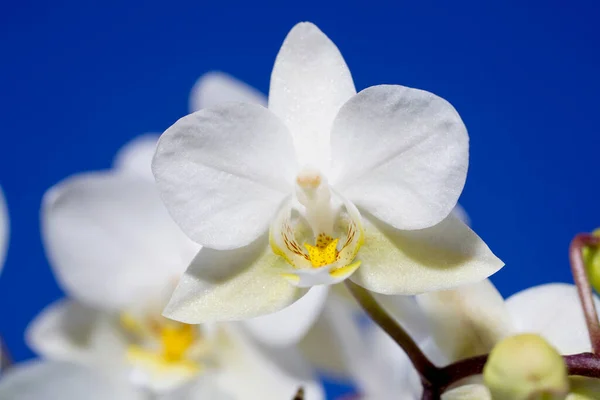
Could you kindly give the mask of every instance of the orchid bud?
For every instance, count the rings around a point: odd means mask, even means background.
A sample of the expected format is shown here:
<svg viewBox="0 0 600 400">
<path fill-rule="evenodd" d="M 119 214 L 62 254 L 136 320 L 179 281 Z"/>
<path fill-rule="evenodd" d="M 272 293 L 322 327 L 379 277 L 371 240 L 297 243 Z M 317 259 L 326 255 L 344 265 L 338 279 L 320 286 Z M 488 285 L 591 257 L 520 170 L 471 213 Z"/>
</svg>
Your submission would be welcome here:
<svg viewBox="0 0 600 400">
<path fill-rule="evenodd" d="M 583 247 L 583 257 L 586 267 L 590 282 L 592 286 L 596 291 L 600 293 L 600 247 Z M 593 236 L 600 237 L 600 229 L 596 229 L 592 234 Z"/>
<path fill-rule="evenodd" d="M 495 346 L 490 355 L 483 372 L 485 385 L 489 388 L 494 400 L 564 400 L 569 393 L 569 385 L 566 366 L 560 354 L 540 336 L 532 334 L 520 334 L 503 340 Z"/>
</svg>

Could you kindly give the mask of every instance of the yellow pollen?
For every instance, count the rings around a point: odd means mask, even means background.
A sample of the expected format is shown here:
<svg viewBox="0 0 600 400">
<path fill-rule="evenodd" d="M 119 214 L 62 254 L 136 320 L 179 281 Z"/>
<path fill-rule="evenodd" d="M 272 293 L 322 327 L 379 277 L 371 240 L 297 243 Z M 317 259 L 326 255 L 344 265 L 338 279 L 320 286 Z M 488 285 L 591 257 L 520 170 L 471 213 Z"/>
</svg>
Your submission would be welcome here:
<svg viewBox="0 0 600 400">
<path fill-rule="evenodd" d="M 184 359 L 187 351 L 193 345 L 196 340 L 196 333 L 192 325 L 182 324 L 169 324 L 162 327 L 160 334 L 162 349 L 162 354 L 166 362 L 178 362 Z"/>
<path fill-rule="evenodd" d="M 328 265 L 336 261 L 339 253 L 337 249 L 337 246 L 339 239 L 335 239 L 325 234 L 322 233 L 318 235 L 315 247 L 305 242 L 304 246 L 308 252 L 309 259 L 313 267 L 317 268 Z"/>
</svg>

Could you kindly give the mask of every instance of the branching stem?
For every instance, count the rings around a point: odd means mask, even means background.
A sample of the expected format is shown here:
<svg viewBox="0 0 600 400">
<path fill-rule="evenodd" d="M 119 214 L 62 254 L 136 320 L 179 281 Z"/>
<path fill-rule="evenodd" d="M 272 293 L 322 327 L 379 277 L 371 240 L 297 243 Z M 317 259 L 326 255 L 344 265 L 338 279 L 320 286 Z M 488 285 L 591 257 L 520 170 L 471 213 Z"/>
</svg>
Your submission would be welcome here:
<svg viewBox="0 0 600 400">
<path fill-rule="evenodd" d="M 569 255 L 572 273 L 578 292 L 584 313 L 592 348 L 595 354 L 600 354 L 600 325 L 597 312 L 594 301 L 594 298 L 583 258 L 583 248 L 589 246 L 600 246 L 600 238 L 594 236 L 586 233 L 579 233 L 572 241 L 569 250 Z"/>
</svg>

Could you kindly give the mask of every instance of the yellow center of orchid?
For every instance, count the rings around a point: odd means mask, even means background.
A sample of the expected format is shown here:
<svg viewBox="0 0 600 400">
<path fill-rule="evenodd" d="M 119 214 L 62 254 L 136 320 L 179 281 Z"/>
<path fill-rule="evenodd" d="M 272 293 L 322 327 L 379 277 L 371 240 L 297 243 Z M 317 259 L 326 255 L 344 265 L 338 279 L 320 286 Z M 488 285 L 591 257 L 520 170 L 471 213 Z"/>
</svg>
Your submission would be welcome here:
<svg viewBox="0 0 600 400">
<path fill-rule="evenodd" d="M 334 239 L 326 234 L 322 233 L 318 235 L 315 247 L 305 242 L 304 246 L 308 252 L 308 256 L 312 266 L 316 268 L 331 264 L 337 260 L 339 254 L 337 247 L 339 240 L 338 238 Z"/>
<path fill-rule="evenodd" d="M 364 241 L 364 232 L 360 214 L 354 205 L 335 192 L 329 185 L 326 178 L 318 171 L 310 168 L 303 168 L 297 177 L 295 198 L 281 208 L 271 225 L 269 236 L 271 247 L 274 253 L 284 259 L 292 268 L 281 275 L 296 286 L 307 287 L 316 285 L 336 283 L 344 279 L 356 270 L 361 262 L 355 258 Z"/>
<path fill-rule="evenodd" d="M 131 343 L 127 349 L 127 359 L 134 366 L 144 370 L 151 380 L 160 380 L 166 377 L 170 381 L 177 382 L 184 381 L 196 375 L 202 370 L 203 366 L 198 358 L 207 352 L 206 346 L 198 330 L 194 326 L 168 320 L 161 317 L 142 319 L 127 313 L 122 313 L 120 320 L 122 326 L 131 339 Z"/>
<path fill-rule="evenodd" d="M 185 359 L 185 355 L 197 339 L 198 336 L 191 325 L 183 324 L 174 324 L 161 327 L 160 333 L 162 348 L 162 357 L 167 362 L 178 362 Z"/>
</svg>

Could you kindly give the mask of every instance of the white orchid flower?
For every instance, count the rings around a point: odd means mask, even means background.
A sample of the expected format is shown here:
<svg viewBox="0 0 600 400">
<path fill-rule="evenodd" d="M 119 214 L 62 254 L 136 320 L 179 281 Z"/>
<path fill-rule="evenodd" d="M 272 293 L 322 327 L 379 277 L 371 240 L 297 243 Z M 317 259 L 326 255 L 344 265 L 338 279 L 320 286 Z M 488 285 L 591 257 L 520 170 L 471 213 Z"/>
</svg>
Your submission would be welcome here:
<svg viewBox="0 0 600 400">
<path fill-rule="evenodd" d="M 0 398 L 14 400 L 36 400 L 45 399 L 78 400 L 84 399 L 89 400 L 195 400 L 199 399 L 222 400 L 233 400 L 233 398 L 220 391 L 216 385 L 204 379 L 185 385 L 166 395 L 155 395 L 141 391 L 124 381 L 103 374 L 94 369 L 77 364 L 57 361 L 32 361 L 12 366 L 0 381 Z"/>
<path fill-rule="evenodd" d="M 268 109 L 254 104 L 229 103 L 202 110 L 180 119 L 162 135 L 152 166 L 162 198 L 173 218 L 188 236 L 203 246 L 181 280 L 165 312 L 168 317 L 188 323 L 245 319 L 276 312 L 303 296 L 313 286 L 334 284 L 348 278 L 375 292 L 391 294 L 414 294 L 479 281 L 497 271 L 503 265 L 476 234 L 450 214 L 464 185 L 468 161 L 468 137 L 461 119 L 450 104 L 429 92 L 392 85 L 374 86 L 356 94 L 349 70 L 335 45 L 314 24 L 300 23 L 288 34 L 278 55 L 272 74 Z"/>
<path fill-rule="evenodd" d="M 91 367 L 111 377 L 126 377 L 130 384 L 157 394 L 168 394 L 189 384 L 201 391 L 202 387 L 194 382 L 209 374 L 221 391 L 236 399 L 272 399 L 291 398 L 299 386 L 304 386 L 309 399 L 322 399 L 322 390 L 313 378 L 312 371 L 292 348 L 278 353 L 256 343 L 244 328 L 231 324 L 192 326 L 168 320 L 160 315 L 174 284 L 199 247 L 185 236 L 172 221 L 161 202 L 148 169 L 155 141 L 143 137 L 126 147 L 117 157 L 114 170 L 77 175 L 58 184 L 45 195 L 42 213 L 43 238 L 50 260 L 60 284 L 72 300 L 59 301 L 43 311 L 28 329 L 27 338 L 30 346 L 45 358 L 68 361 Z"/>
<path fill-rule="evenodd" d="M 583 314 L 575 286 L 567 284 L 548 284 L 530 288 L 516 294 L 504 301 L 490 281 L 486 280 L 476 284 L 467 285 L 453 290 L 428 293 L 404 300 L 417 305 L 423 316 L 422 320 L 398 318 L 404 327 L 412 323 L 412 330 L 422 332 L 429 329 L 430 335 L 429 341 L 418 335 L 415 339 L 421 343 L 422 349 L 436 365 L 445 365 L 472 356 L 489 353 L 496 343 L 507 336 L 519 333 L 536 333 L 543 337 L 562 354 L 572 354 L 592 351 Z M 394 371 L 393 378 L 376 381 L 380 395 L 374 398 L 383 400 L 397 398 L 397 393 L 413 393 L 403 398 L 419 400 L 422 390 L 416 371 L 406 356 L 386 334 L 377 328 L 376 344 L 370 347 L 369 356 L 376 355 L 377 367 L 363 370 L 364 361 L 356 360 L 354 364 L 359 368 L 353 375 L 362 383 L 361 388 L 374 386 L 372 382 L 364 383 L 365 377 L 376 376 Z M 477 376 L 454 389 L 450 390 L 441 397 L 445 400 L 458 399 L 489 399 L 489 394 Z M 600 390 L 600 381 L 578 380 L 572 387 L 590 385 Z M 345 347 L 347 352 L 356 347 L 356 342 Z M 373 393 L 363 389 L 368 398 Z M 596 298 L 596 305 L 600 307 L 600 300 Z"/>
<path fill-rule="evenodd" d="M 0 186 L 0 271 L 2 271 L 6 254 L 8 244 L 9 230 L 9 221 L 7 208 L 6 203 L 3 192 Z"/>
</svg>

